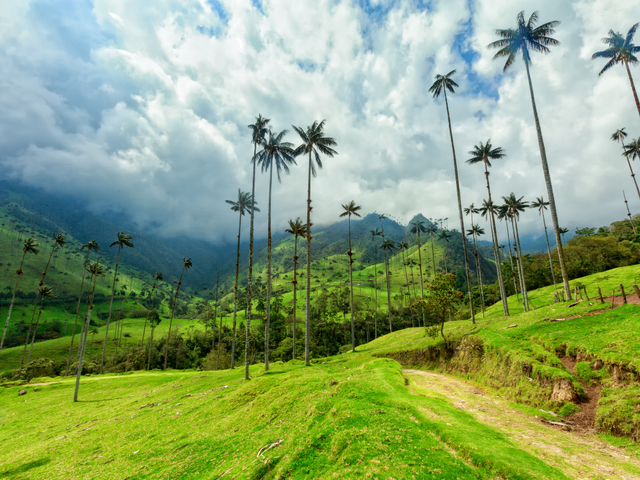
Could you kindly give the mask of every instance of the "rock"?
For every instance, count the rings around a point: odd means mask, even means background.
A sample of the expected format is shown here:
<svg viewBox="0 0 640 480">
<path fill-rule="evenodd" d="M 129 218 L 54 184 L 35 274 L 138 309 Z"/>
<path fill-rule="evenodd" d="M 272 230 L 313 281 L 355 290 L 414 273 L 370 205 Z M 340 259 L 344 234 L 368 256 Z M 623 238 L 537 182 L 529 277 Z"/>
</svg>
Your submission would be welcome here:
<svg viewBox="0 0 640 480">
<path fill-rule="evenodd" d="M 23 389 L 21 389 L 18 393 L 19 396 L 22 396 L 27 394 L 27 391 Z"/>
<path fill-rule="evenodd" d="M 598 359 L 599 360 L 596 360 L 592 366 L 592 369 L 595 370 L 600 370 L 603 368 L 604 364 L 602 360 Z"/>
<path fill-rule="evenodd" d="M 577 400 L 577 395 L 575 391 L 571 382 L 567 379 L 562 379 L 555 382 L 551 396 L 551 399 L 555 401 L 560 401 L 562 402 L 567 401 L 571 402 Z"/>
</svg>

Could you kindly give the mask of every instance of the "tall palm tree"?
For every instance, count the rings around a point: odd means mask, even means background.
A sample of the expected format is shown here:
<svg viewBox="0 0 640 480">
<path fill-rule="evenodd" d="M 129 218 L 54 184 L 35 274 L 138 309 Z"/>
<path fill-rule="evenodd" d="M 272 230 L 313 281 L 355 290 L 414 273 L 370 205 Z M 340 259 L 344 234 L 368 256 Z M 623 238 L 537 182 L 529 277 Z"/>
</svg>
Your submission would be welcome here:
<svg viewBox="0 0 640 480">
<path fill-rule="evenodd" d="M 397 248 L 402 251 L 402 262 L 404 266 L 406 285 L 407 283 L 407 290 L 409 297 L 409 302 L 410 312 L 412 320 L 412 327 L 414 323 L 414 317 L 413 312 L 410 286 L 408 277 L 407 266 L 405 255 L 405 251 L 410 247 L 406 241 L 402 241 L 397 244 Z"/>
<path fill-rule="evenodd" d="M 395 243 L 391 240 L 385 239 L 380 247 L 385 251 L 385 259 L 386 281 L 387 286 L 388 308 L 388 317 L 390 332 L 392 332 L 391 313 L 391 301 L 390 282 L 389 263 L 388 259 L 395 247 Z"/>
<path fill-rule="evenodd" d="M 530 66 L 531 62 L 530 51 L 544 53 L 550 53 L 549 46 L 555 46 L 560 43 L 548 35 L 554 34 L 555 28 L 560 22 L 554 21 L 543 24 L 536 28 L 535 26 L 538 21 L 538 13 L 534 12 L 526 23 L 524 17 L 524 12 L 520 12 L 517 17 L 517 27 L 513 29 L 498 29 L 495 33 L 502 39 L 492 43 L 487 47 L 501 49 L 495 54 L 494 59 L 508 57 L 503 70 L 505 71 L 515 62 L 518 52 L 522 52 L 522 54 L 526 69 L 542 165 L 550 206 L 551 215 L 557 244 L 561 246 L 557 249 L 565 290 L 570 301 L 569 282 L 565 259 L 560 239 L 559 225 L 556 206 L 541 128 L 536 107 L 530 72 Z"/>
<path fill-rule="evenodd" d="M 522 286 L 522 291 L 525 308 L 525 312 L 529 310 L 529 304 L 523 260 L 524 260 L 522 253 L 518 227 L 519 218 L 520 212 L 524 212 L 525 209 L 529 207 L 528 202 L 523 201 L 523 197 L 517 198 L 513 192 L 508 197 L 502 197 L 508 213 L 508 217 L 512 225 L 512 230 L 514 233 L 514 247 L 516 250 L 518 263 L 520 271 Z"/>
<path fill-rule="evenodd" d="M 508 214 L 508 209 L 503 206 L 496 208 L 497 219 L 501 220 L 505 220 L 505 224 L 507 235 L 507 243 L 509 252 L 509 256 L 510 266 L 514 288 L 516 296 L 518 302 L 520 302 L 520 298 L 519 294 L 518 285 L 516 278 L 515 270 L 513 263 L 513 256 L 511 245 L 511 239 L 509 227 L 509 223 L 507 220 Z M 518 281 L 520 284 L 520 291 L 522 291 L 522 278 L 520 274 L 520 270 L 518 268 Z M 526 307 L 524 307 L 524 296 L 523 298 L 523 307 L 526 311 Z M 503 248 L 503 246 L 499 246 L 499 248 Z"/>
<path fill-rule="evenodd" d="M 245 380 L 249 380 L 249 352 L 250 330 L 252 311 L 252 280 L 253 258 L 254 232 L 254 212 L 252 209 L 250 223 L 250 243 L 247 287 L 247 313 L 245 335 Z M 259 114 L 256 118 L 255 123 L 248 126 L 251 131 L 254 148 L 252 159 L 253 169 L 251 198 L 255 200 L 256 156 L 257 150 L 257 146 L 263 144 L 268 130 L 267 126 L 270 120 L 263 117 Z"/>
<path fill-rule="evenodd" d="M 637 235 L 637 230 L 635 225 L 633 221 L 633 218 L 630 211 L 628 204 L 628 200 L 626 199 L 626 195 L 623 189 L 623 196 L 626 207 L 628 214 L 629 220 L 631 224 L 634 234 L 635 235 Z"/>
<path fill-rule="evenodd" d="M 616 130 L 611 136 L 611 140 L 620 142 L 622 146 L 623 151 L 623 155 L 626 159 L 631 173 L 631 176 L 634 182 L 639 198 L 640 198 L 640 190 L 638 186 L 637 182 L 635 178 L 635 175 L 632 169 L 629 158 L 629 154 L 626 150 L 624 140 L 627 135 L 624 128 Z M 640 149 L 639 152 L 640 155 Z"/>
<path fill-rule="evenodd" d="M 171 335 L 172 323 L 174 316 L 174 312 L 184 273 L 190 269 L 193 265 L 190 258 L 183 257 L 183 266 L 179 280 L 176 286 L 172 305 L 171 307 L 170 322 L 167 340 L 165 344 L 165 352 L 164 365 L 163 369 L 166 370 L 167 366 L 168 352 L 168 344 L 171 339 Z M 233 368 L 233 363 L 230 367 Z"/>
<path fill-rule="evenodd" d="M 562 243 L 564 243 L 564 235 L 567 233 L 569 233 L 569 229 L 565 228 L 560 228 L 559 231 L 562 236 Z"/>
<path fill-rule="evenodd" d="M 627 157 L 631 157 L 632 160 L 639 159 L 640 161 L 640 137 L 632 141 L 628 144 L 624 146 L 624 153 Z"/>
<path fill-rule="evenodd" d="M 261 151 L 256 154 L 256 161 L 261 167 L 263 173 L 268 170 L 269 174 L 268 215 L 268 234 L 267 257 L 267 292 L 266 307 L 265 330 L 265 371 L 269 371 L 269 337 L 270 315 L 270 308 L 272 285 L 272 247 L 271 224 L 271 208 L 272 190 L 273 170 L 275 164 L 278 180 L 281 183 L 281 172 L 284 170 L 288 175 L 289 171 L 289 165 L 294 164 L 295 166 L 293 143 L 283 141 L 284 136 L 287 134 L 287 130 L 283 130 L 279 133 L 275 134 L 270 130 L 268 135 L 268 139 L 263 143 Z"/>
<path fill-rule="evenodd" d="M 47 262 L 41 275 L 41 279 L 38 286 L 40 287 L 44 286 L 44 281 L 54 253 L 61 248 L 63 248 L 66 243 L 65 234 L 61 233 L 53 233 L 53 245 Z M 22 370 L 27 346 L 29 342 L 29 338 L 33 324 L 38 303 L 41 297 L 37 291 L 29 327 L 25 342 L 19 373 L 20 375 Z"/>
<path fill-rule="evenodd" d="M 459 180 L 454 142 L 453 138 L 450 114 L 448 105 L 447 90 L 453 94 L 458 85 L 451 77 L 456 73 L 455 69 L 445 75 L 436 75 L 435 80 L 429 90 L 433 95 L 434 98 L 438 98 L 442 94 L 444 95 L 453 157 L 454 175 L 455 179 L 461 232 L 462 232 L 463 253 L 470 308 L 472 323 L 475 323 L 475 319 L 468 262 L 467 251 L 466 238 L 464 234 L 465 230 Z"/>
<path fill-rule="evenodd" d="M 40 307 L 39 313 L 33 330 L 33 334 L 31 339 L 29 353 L 27 363 L 30 362 L 37 332 L 37 329 L 39 325 L 45 299 L 48 298 L 58 298 L 53 293 L 52 287 L 45 285 L 41 285 L 43 286 L 39 286 L 38 292 L 40 297 L 42 300 Z"/>
<path fill-rule="evenodd" d="M 24 264 L 25 257 L 27 253 L 39 254 L 39 245 L 34 238 L 31 237 L 24 240 L 23 245 L 23 254 L 21 260 L 20 267 L 16 271 L 17 278 L 9 308 L 7 318 L 0 343 L 0 352 L 2 350 L 11 315 L 19 282 L 24 272 L 22 268 Z"/>
<path fill-rule="evenodd" d="M 333 138 L 325 136 L 324 131 L 325 119 L 320 122 L 316 121 L 304 131 L 301 127 L 292 126 L 301 138 L 302 142 L 295 150 L 294 155 L 308 154 L 309 158 L 308 177 L 307 220 L 307 243 L 306 247 L 307 251 L 306 286 L 306 320 L 305 343 L 305 365 L 309 367 L 310 312 L 311 278 L 311 229 L 312 225 L 311 220 L 311 176 L 316 176 L 316 167 L 320 169 L 322 168 L 321 154 L 332 157 L 338 153 L 333 147 L 337 145 L 336 141 Z"/>
<path fill-rule="evenodd" d="M 636 23 L 630 28 L 625 38 L 621 33 L 610 30 L 607 38 L 601 39 L 609 48 L 593 54 L 591 59 L 604 58 L 611 59 L 598 74 L 601 75 L 613 66 L 620 63 L 624 65 L 626 69 L 638 112 L 640 115 L 640 104 L 631 73 L 630 74 L 629 64 L 638 65 L 638 58 L 634 55 L 640 52 L 640 46 L 637 46 L 632 43 L 635 33 L 640 23 Z"/>
<path fill-rule="evenodd" d="M 445 274 L 449 272 L 448 271 L 446 257 L 447 244 L 448 244 L 452 235 L 448 232 L 446 230 L 442 230 L 438 236 L 438 239 L 443 241 L 444 253 L 443 255 L 445 267 Z"/>
<path fill-rule="evenodd" d="M 418 250 L 419 257 L 418 262 L 420 277 L 421 294 L 421 298 L 424 298 L 424 284 L 422 271 L 421 250 L 420 237 L 420 233 L 426 233 L 427 231 L 424 225 L 425 222 L 422 220 L 416 220 L 411 223 L 410 234 L 417 234 Z"/>
<path fill-rule="evenodd" d="M 500 147 L 493 148 L 489 138 L 484 145 L 481 141 L 479 146 L 474 146 L 473 150 L 468 153 L 473 156 L 467 160 L 467 164 L 474 164 L 482 162 L 485 168 L 485 174 L 488 193 L 488 204 L 493 205 L 490 187 L 489 176 L 489 172 L 488 168 L 492 166 L 490 160 L 505 158 L 504 150 Z M 498 251 L 498 242 L 494 211 L 490 208 L 489 213 L 489 217 L 492 228 L 494 254 L 496 259 L 497 272 L 501 298 L 503 305 L 503 311 L 505 316 L 509 316 L 509 312 L 507 302 L 507 297 L 502 274 L 500 255 Z"/>
<path fill-rule="evenodd" d="M 473 236 L 472 237 L 474 245 L 474 254 L 476 265 L 476 269 L 478 281 L 479 286 L 481 295 L 481 305 L 482 315 L 484 319 L 485 304 L 484 299 L 483 285 L 481 267 L 477 246 L 477 238 L 481 235 L 485 234 L 484 229 L 479 226 L 472 223 L 472 228 L 467 231 L 467 235 Z M 477 208 L 476 211 L 477 214 Z"/>
<path fill-rule="evenodd" d="M 150 291 L 147 298 L 146 312 L 145 321 L 141 343 L 141 347 L 143 347 L 146 330 L 147 325 L 150 312 L 150 303 L 158 282 L 163 280 L 163 274 L 160 272 L 156 272 L 154 276 L 154 282 Z"/>
<path fill-rule="evenodd" d="M 377 339 L 377 315 L 378 311 L 377 296 L 377 237 L 381 236 L 381 232 L 377 228 L 370 230 L 370 233 L 374 242 L 374 303 L 375 308 L 374 311 L 374 338 Z"/>
<path fill-rule="evenodd" d="M 106 327 L 105 330 L 105 339 L 103 345 L 103 349 L 100 368 L 100 374 L 103 373 L 104 362 L 106 353 L 106 348 L 108 341 L 108 332 L 112 313 L 114 294 L 115 296 L 115 286 L 117 278 L 119 265 L 119 260 L 122 249 L 125 247 L 133 248 L 134 246 L 131 240 L 131 236 L 122 231 L 117 233 L 117 240 L 110 245 L 110 247 L 117 245 L 118 247 L 118 251 L 116 259 L 116 263 L 112 285 L 110 302 Z"/>
<path fill-rule="evenodd" d="M 532 202 L 531 207 L 539 209 L 539 216 L 542 216 L 548 253 L 550 270 L 551 270 L 551 275 L 554 286 L 556 297 L 558 299 L 560 298 L 558 293 L 555 275 L 553 265 L 550 247 L 547 230 L 546 222 L 544 214 L 544 210 L 546 210 L 549 203 L 544 201 L 543 197 L 537 197 L 535 201 Z"/>
<path fill-rule="evenodd" d="M 87 268 L 89 261 L 89 255 L 92 250 L 96 252 L 100 249 L 98 243 L 94 240 L 90 240 L 89 242 L 81 247 L 81 251 L 86 249 L 86 253 L 85 260 L 83 266 L 83 271 L 80 290 L 78 297 L 78 299 L 73 330 L 72 333 L 72 337 L 69 349 L 67 362 L 65 372 L 65 377 L 67 377 L 70 364 L 72 347 L 73 347 L 77 325 L 78 318 L 80 310 L 80 305 L 82 297 L 84 284 Z"/>
<path fill-rule="evenodd" d="M 350 296 L 351 331 L 352 351 L 355 352 L 355 338 L 354 315 L 353 285 L 352 266 L 354 262 L 351 240 L 351 236 L 350 219 L 352 215 L 360 217 L 359 210 L 361 210 L 361 206 L 357 206 L 353 200 L 348 203 L 342 205 L 344 212 L 339 215 L 339 217 L 348 216 L 348 229 L 349 249 L 348 253 L 349 261 L 350 294 Z"/>
<path fill-rule="evenodd" d="M 289 219 L 289 228 L 285 230 L 288 233 L 294 235 L 294 254 L 293 258 L 294 268 L 293 281 L 292 279 L 293 289 L 293 316 L 292 325 L 293 347 L 293 354 L 292 358 L 296 359 L 296 332 L 297 292 L 297 266 L 298 260 L 297 251 L 298 239 L 301 235 L 303 238 L 306 234 L 306 225 L 302 223 L 301 219 L 299 217 L 294 221 Z"/>
<path fill-rule="evenodd" d="M 239 213 L 239 225 L 237 239 L 237 247 L 236 266 L 234 290 L 234 303 L 233 326 L 233 332 L 231 358 L 231 368 L 234 369 L 235 359 L 236 327 L 238 291 L 239 271 L 240 250 L 241 232 L 241 224 L 242 218 L 247 212 L 251 213 L 253 208 L 258 211 L 260 210 L 255 206 L 258 202 L 254 202 L 251 196 L 248 192 L 243 192 L 238 188 L 238 197 L 236 201 L 230 200 L 226 200 L 226 203 L 231 205 L 231 211 Z"/>
<path fill-rule="evenodd" d="M 153 350 L 153 340 L 155 329 L 161 322 L 161 319 L 155 308 L 149 314 L 149 325 L 151 330 L 149 343 L 147 365 L 147 370 L 150 370 L 152 354 Z"/>
<path fill-rule="evenodd" d="M 436 235 L 438 232 L 438 228 L 436 224 L 430 224 L 427 228 L 426 233 L 429 235 L 430 239 L 431 246 L 432 252 L 432 261 L 433 271 L 434 279 L 437 272 L 435 261 L 434 239 Z"/>
<path fill-rule="evenodd" d="M 93 301 L 94 299 L 97 282 L 98 277 L 104 273 L 104 267 L 100 264 L 99 259 L 95 262 L 91 263 L 88 267 L 90 274 L 89 286 L 93 282 L 93 286 L 89 298 L 89 309 L 86 316 L 86 321 L 83 329 L 84 333 L 79 342 L 79 350 L 77 360 L 76 384 L 74 394 L 74 402 L 78 402 L 78 396 L 80 379 L 86 347 L 86 341 L 90 324 L 91 316 L 94 306 Z"/>
</svg>

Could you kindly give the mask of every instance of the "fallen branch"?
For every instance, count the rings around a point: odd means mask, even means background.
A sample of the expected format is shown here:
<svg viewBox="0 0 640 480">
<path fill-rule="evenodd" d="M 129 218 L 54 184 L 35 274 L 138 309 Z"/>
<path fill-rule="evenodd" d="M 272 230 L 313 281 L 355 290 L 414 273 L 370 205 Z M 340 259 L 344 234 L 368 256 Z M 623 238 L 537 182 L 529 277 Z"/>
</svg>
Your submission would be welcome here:
<svg viewBox="0 0 640 480">
<path fill-rule="evenodd" d="M 499 329 L 498 329 L 499 331 L 502 330 L 513 328 L 519 326 L 516 324 L 512 324 L 514 325 L 510 325 L 506 327 Z"/>
<path fill-rule="evenodd" d="M 271 449 L 282 444 L 284 440 L 280 439 L 264 446 L 258 451 L 257 458 L 263 457 L 264 459 L 264 454 Z"/>
</svg>

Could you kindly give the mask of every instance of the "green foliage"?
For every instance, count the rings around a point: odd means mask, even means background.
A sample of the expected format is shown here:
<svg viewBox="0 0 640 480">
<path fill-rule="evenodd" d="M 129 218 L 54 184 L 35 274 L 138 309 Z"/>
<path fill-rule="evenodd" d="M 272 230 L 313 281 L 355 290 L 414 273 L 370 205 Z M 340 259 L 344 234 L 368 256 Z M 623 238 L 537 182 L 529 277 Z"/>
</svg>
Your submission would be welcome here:
<svg viewBox="0 0 640 480">
<path fill-rule="evenodd" d="M 581 380 L 589 385 L 597 384 L 603 382 L 601 381 L 609 376 L 607 370 L 592 370 L 592 364 L 589 362 L 578 362 L 575 367 L 576 376 Z"/>
</svg>

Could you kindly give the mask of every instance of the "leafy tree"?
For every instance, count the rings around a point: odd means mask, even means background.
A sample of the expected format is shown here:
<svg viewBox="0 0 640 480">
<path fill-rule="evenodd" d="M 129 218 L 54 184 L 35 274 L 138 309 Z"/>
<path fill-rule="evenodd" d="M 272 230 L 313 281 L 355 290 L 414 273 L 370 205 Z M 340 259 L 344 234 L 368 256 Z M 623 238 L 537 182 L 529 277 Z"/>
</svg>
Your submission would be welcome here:
<svg viewBox="0 0 640 480">
<path fill-rule="evenodd" d="M 622 128 L 617 130 L 612 134 L 611 139 L 612 141 L 616 141 L 620 142 L 623 150 L 623 155 L 626 159 L 630 170 L 632 179 L 636 188 L 637 193 L 640 199 L 640 189 L 635 178 L 635 175 L 631 166 L 629 158 L 629 154 L 626 150 L 624 140 L 627 135 L 624 128 Z"/>
<path fill-rule="evenodd" d="M 306 225 L 302 223 L 301 219 L 299 217 L 294 221 L 289 219 L 289 228 L 285 230 L 288 233 L 294 235 L 294 253 L 293 260 L 294 270 L 292 283 L 293 285 L 293 309 L 292 332 L 292 352 L 293 350 L 292 358 L 296 359 L 296 329 L 297 325 L 296 321 L 297 305 L 297 269 L 298 257 L 297 253 L 298 237 L 306 235 Z"/>
<path fill-rule="evenodd" d="M 418 262 L 420 276 L 421 294 L 421 298 L 425 297 L 424 296 L 424 284 L 422 272 L 421 250 L 420 237 L 420 233 L 426 233 L 427 231 L 424 225 L 425 222 L 421 220 L 415 220 L 411 223 L 410 234 L 417 234 L 418 250 L 419 257 Z"/>
<path fill-rule="evenodd" d="M 83 266 L 83 271 L 79 295 L 78 294 L 78 299 L 75 317 L 73 330 L 72 331 L 72 337 L 69 349 L 67 362 L 65 370 L 65 377 L 67 377 L 69 369 L 71 357 L 71 353 L 74 343 L 75 336 L 77 325 L 78 318 L 80 310 L 80 305 L 82 297 L 85 278 L 86 276 L 87 266 L 89 262 L 89 255 L 92 250 L 96 252 L 100 249 L 98 244 L 95 240 L 91 240 L 81 247 L 81 251 L 86 249 L 86 253 L 85 260 Z"/>
<path fill-rule="evenodd" d="M 599 73 L 599 76 L 616 64 L 623 64 L 626 69 L 638 112 L 640 115 L 640 104 L 631 73 L 630 74 L 629 64 L 638 65 L 638 58 L 634 55 L 640 52 L 640 46 L 637 46 L 632 43 L 635 33 L 640 23 L 636 23 L 628 31 L 626 37 L 619 33 L 612 30 L 608 32 L 608 37 L 601 39 L 609 48 L 593 54 L 591 59 L 603 58 L 610 59 L 604 67 Z"/>
<path fill-rule="evenodd" d="M 462 293 L 456 289 L 457 280 L 454 274 L 437 274 L 428 286 L 428 293 L 426 300 L 427 309 L 440 327 L 440 333 L 449 349 L 451 344 L 444 334 L 444 324 L 454 306 L 460 303 L 464 297 Z"/>
<path fill-rule="evenodd" d="M 354 262 L 351 241 L 351 236 L 350 219 L 352 215 L 360 217 L 359 210 L 361 210 L 361 206 L 357 206 L 353 200 L 348 203 L 342 205 L 344 212 L 340 214 L 340 217 L 348 216 L 348 231 L 349 249 L 348 253 L 349 261 L 350 294 L 350 304 L 351 326 L 351 331 L 352 351 L 355 352 L 355 339 L 354 316 L 353 284 L 353 264 Z"/>
<path fill-rule="evenodd" d="M 261 166 L 263 173 L 268 170 L 269 174 L 268 217 L 267 271 L 267 294 L 265 328 L 265 371 L 269 371 L 269 335 L 270 313 L 272 282 L 272 247 L 271 224 L 271 206 L 272 190 L 273 170 L 274 164 L 277 172 L 278 181 L 281 182 L 281 172 L 284 170 L 288 175 L 289 171 L 289 165 L 294 164 L 295 166 L 293 143 L 283 141 L 284 136 L 288 133 L 286 129 L 276 135 L 270 130 L 268 135 L 268 139 L 262 144 L 262 150 L 256 154 L 256 161 Z"/>
<path fill-rule="evenodd" d="M 546 221 L 544 216 L 544 212 L 549 204 L 549 202 L 545 202 L 543 197 L 537 197 L 535 201 L 531 205 L 532 208 L 537 208 L 539 212 L 539 216 L 541 216 L 543 220 L 543 226 L 544 226 L 547 249 L 549 261 L 549 265 L 556 296 L 556 298 L 560 298 L 558 293 L 556 280 L 554 270 L 547 230 Z"/>
<path fill-rule="evenodd" d="M 252 308 L 252 281 L 253 259 L 254 231 L 254 211 L 252 208 L 250 223 L 250 247 L 247 286 L 247 308 L 245 340 L 245 380 L 249 380 L 249 359 L 248 355 L 250 338 L 251 312 Z M 263 117 L 259 114 L 256 118 L 255 123 L 248 126 L 251 131 L 254 148 L 252 159 L 253 169 L 251 198 L 255 200 L 256 157 L 257 151 L 257 146 L 263 144 L 268 130 L 267 126 L 270 120 Z"/>
<path fill-rule="evenodd" d="M 190 258 L 183 257 L 183 267 L 178 281 L 176 287 L 173 301 L 171 309 L 170 322 L 167 341 L 165 345 L 165 352 L 164 365 L 163 369 L 166 370 L 167 366 L 168 352 L 168 345 L 171 339 L 171 335 L 172 323 L 174 317 L 174 313 L 184 273 L 190 269 L 193 265 Z"/>
<path fill-rule="evenodd" d="M 499 29 L 495 32 L 501 39 L 492 43 L 487 47 L 500 49 L 493 58 L 496 59 L 508 57 L 503 70 L 505 71 L 515 62 L 517 54 L 521 52 L 525 64 L 537 134 L 542 165 L 550 206 L 552 221 L 558 249 L 559 261 L 565 289 L 570 300 L 568 277 L 560 237 L 559 226 L 556 207 L 543 138 L 537 111 L 530 73 L 531 51 L 546 54 L 550 52 L 549 46 L 555 46 L 560 43 L 550 36 L 560 22 L 554 21 L 535 27 L 538 21 L 538 13 L 534 12 L 526 23 L 523 10 L 517 17 L 517 27 L 513 29 Z"/>
<path fill-rule="evenodd" d="M 468 153 L 473 156 L 466 162 L 470 164 L 483 163 L 485 170 L 485 175 L 488 193 L 488 199 L 487 206 L 493 207 L 489 178 L 489 172 L 488 168 L 492 166 L 491 160 L 504 158 L 506 155 L 501 147 L 493 148 L 490 139 L 484 145 L 481 141 L 479 146 L 474 146 L 473 150 Z M 492 229 L 492 241 L 496 262 L 499 285 L 504 315 L 509 316 L 506 291 L 502 275 L 500 255 L 498 251 L 498 244 L 497 231 L 494 212 L 493 208 L 485 209 L 485 213 L 487 211 Z"/>
<path fill-rule="evenodd" d="M 445 75 L 436 75 L 435 80 L 429 90 L 435 99 L 443 94 L 445 101 L 453 157 L 454 175 L 455 179 L 461 232 L 462 232 L 463 253 L 470 308 L 472 323 L 475 323 L 474 311 L 468 262 L 466 239 L 464 234 L 465 230 L 461 197 L 459 177 L 457 166 L 457 162 L 451 124 L 450 112 L 448 107 L 447 90 L 453 94 L 458 85 L 451 77 L 456 73 L 455 69 Z"/>
<path fill-rule="evenodd" d="M 0 343 L 0 353 L 2 350 L 6 334 L 8 328 L 19 282 L 24 272 L 23 272 L 22 268 L 24 264 L 25 257 L 27 253 L 39 254 L 39 245 L 34 238 L 31 237 L 24 240 L 23 245 L 23 254 L 21 260 L 20 267 L 16 271 L 17 278 L 9 308 L 7 318 Z"/>
<path fill-rule="evenodd" d="M 313 224 L 311 222 L 311 176 L 316 176 L 316 166 L 322 169 L 322 162 L 320 157 L 320 153 L 329 157 L 333 157 L 338 152 L 331 147 L 338 145 L 333 138 L 325 136 L 324 131 L 325 119 L 320 122 L 315 121 L 312 125 L 307 127 L 306 131 L 299 127 L 292 126 L 301 138 L 302 142 L 294 151 L 294 155 L 308 154 L 309 158 L 308 177 L 307 220 L 307 243 L 306 247 L 307 251 L 306 292 L 306 321 L 305 344 L 305 365 L 309 367 L 309 343 L 310 327 L 311 269 L 311 228 Z"/>
<path fill-rule="evenodd" d="M 104 363 L 106 352 L 106 348 L 108 341 L 108 332 L 112 314 L 113 302 L 115 291 L 115 286 L 118 274 L 119 260 L 122 249 L 125 247 L 133 248 L 134 246 L 131 240 L 131 236 L 122 231 L 117 233 L 117 240 L 110 245 L 110 247 L 117 245 L 118 247 L 118 251 L 116 259 L 116 263 L 111 291 L 111 296 L 105 332 L 105 338 L 104 342 L 100 368 L 100 374 L 103 374 Z"/>
</svg>

